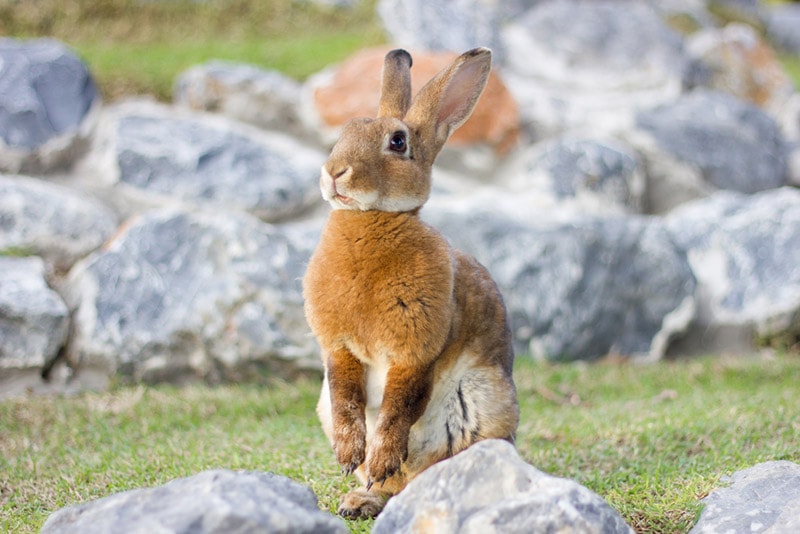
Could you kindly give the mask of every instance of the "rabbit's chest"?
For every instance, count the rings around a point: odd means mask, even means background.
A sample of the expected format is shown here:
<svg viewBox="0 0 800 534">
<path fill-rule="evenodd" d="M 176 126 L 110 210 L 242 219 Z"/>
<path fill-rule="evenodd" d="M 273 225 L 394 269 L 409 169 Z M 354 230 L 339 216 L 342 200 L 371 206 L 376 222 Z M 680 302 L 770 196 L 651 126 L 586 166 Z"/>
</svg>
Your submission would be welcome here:
<svg viewBox="0 0 800 534">
<path fill-rule="evenodd" d="M 373 247 L 360 250 L 351 249 L 337 261 L 333 261 L 323 270 L 330 274 L 325 283 L 325 313 L 336 318 L 341 327 L 351 333 L 386 325 L 388 320 L 394 323 L 418 320 L 416 314 L 423 313 L 433 295 L 442 290 L 437 284 L 439 277 L 432 266 L 424 264 L 417 256 L 418 252 L 410 253 L 406 251 L 403 257 L 396 249 Z"/>
<path fill-rule="evenodd" d="M 338 215 L 329 223 L 309 264 L 303 284 L 307 319 L 315 335 L 325 350 L 348 348 L 365 362 L 374 361 L 379 353 L 392 355 L 433 354 L 440 350 L 449 332 L 453 307 L 454 268 L 449 246 L 443 239 L 413 218 L 400 225 L 369 233 L 369 225 L 362 224 L 355 228 L 345 226 Z"/>
</svg>

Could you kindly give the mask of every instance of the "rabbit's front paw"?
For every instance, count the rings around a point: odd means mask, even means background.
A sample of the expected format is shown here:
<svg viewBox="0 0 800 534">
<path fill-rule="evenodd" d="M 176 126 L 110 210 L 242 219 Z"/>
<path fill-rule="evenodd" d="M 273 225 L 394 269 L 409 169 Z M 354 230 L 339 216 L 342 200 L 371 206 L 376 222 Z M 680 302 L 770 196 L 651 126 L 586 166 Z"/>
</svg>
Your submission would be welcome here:
<svg viewBox="0 0 800 534">
<path fill-rule="evenodd" d="M 378 434 L 377 433 L 371 444 L 366 463 L 368 478 L 368 489 L 375 483 L 383 484 L 386 480 L 400 471 L 402 463 L 406 460 L 408 455 L 407 448 L 408 436 L 395 432 Z"/>
<path fill-rule="evenodd" d="M 366 441 L 366 429 L 363 421 L 354 421 L 348 425 L 342 425 L 334 429 L 334 433 L 333 446 L 337 461 L 342 467 L 344 473 L 350 475 L 365 461 Z"/>
</svg>

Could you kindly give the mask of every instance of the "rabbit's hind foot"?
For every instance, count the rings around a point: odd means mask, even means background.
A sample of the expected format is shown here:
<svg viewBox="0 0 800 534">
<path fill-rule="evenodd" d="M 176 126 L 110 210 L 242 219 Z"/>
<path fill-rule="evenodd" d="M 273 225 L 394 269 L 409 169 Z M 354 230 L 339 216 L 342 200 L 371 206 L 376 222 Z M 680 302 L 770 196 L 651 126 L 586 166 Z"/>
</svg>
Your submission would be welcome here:
<svg viewBox="0 0 800 534">
<path fill-rule="evenodd" d="M 367 518 L 376 517 L 384 507 L 388 498 L 365 488 L 359 488 L 346 494 L 341 498 L 338 510 L 338 514 L 348 519 Z"/>
</svg>

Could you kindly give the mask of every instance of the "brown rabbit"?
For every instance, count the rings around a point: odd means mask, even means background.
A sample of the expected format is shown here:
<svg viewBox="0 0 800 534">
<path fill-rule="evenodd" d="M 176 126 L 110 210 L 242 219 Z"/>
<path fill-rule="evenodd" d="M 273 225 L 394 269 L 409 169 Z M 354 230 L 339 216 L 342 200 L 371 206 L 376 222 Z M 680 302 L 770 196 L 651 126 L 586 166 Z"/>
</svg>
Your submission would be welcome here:
<svg viewBox="0 0 800 534">
<path fill-rule="evenodd" d="M 432 163 L 451 133 L 468 119 L 485 85 L 491 68 L 491 50 L 479 48 L 466 52 L 424 86 L 412 101 L 410 76 L 411 56 L 404 50 L 392 50 L 385 57 L 378 119 L 355 119 L 346 124 L 321 173 L 321 193 L 333 208 L 303 280 L 306 318 L 322 349 L 325 377 L 317 410 L 338 462 L 346 473 L 354 472 L 365 486 L 343 496 L 338 513 L 350 517 L 378 515 L 388 497 L 400 491 L 419 472 L 485 438 L 514 439 L 519 415 L 512 374 L 513 354 L 510 330 L 502 297 L 486 269 L 471 257 L 453 249 L 437 231 L 419 219 L 418 212 L 430 194 Z"/>
</svg>

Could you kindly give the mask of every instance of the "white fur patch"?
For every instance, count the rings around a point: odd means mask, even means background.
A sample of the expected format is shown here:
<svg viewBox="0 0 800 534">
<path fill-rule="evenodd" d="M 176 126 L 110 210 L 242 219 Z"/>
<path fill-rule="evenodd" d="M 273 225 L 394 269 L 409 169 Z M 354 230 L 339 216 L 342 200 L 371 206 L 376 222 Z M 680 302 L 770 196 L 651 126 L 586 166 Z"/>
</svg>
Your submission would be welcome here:
<svg viewBox="0 0 800 534">
<path fill-rule="evenodd" d="M 413 197 L 403 197 L 399 198 L 388 198 L 382 199 L 375 207 L 381 211 L 390 212 L 403 212 L 410 211 L 419 207 L 424 203 L 424 199 L 421 199 Z"/>
<path fill-rule="evenodd" d="M 342 175 L 335 180 L 330 174 L 325 166 L 321 167 L 320 182 L 320 188 L 323 199 L 329 203 L 333 209 L 355 209 L 363 211 L 373 209 L 378 199 L 378 191 L 363 192 L 352 191 L 347 187 L 347 182 L 353 172 L 351 167 Z"/>
<path fill-rule="evenodd" d="M 366 364 L 366 392 L 367 396 L 366 409 L 366 420 L 368 441 L 373 436 L 378 414 L 382 403 L 387 374 L 389 369 L 389 362 L 387 357 L 381 355 Z"/>
</svg>

